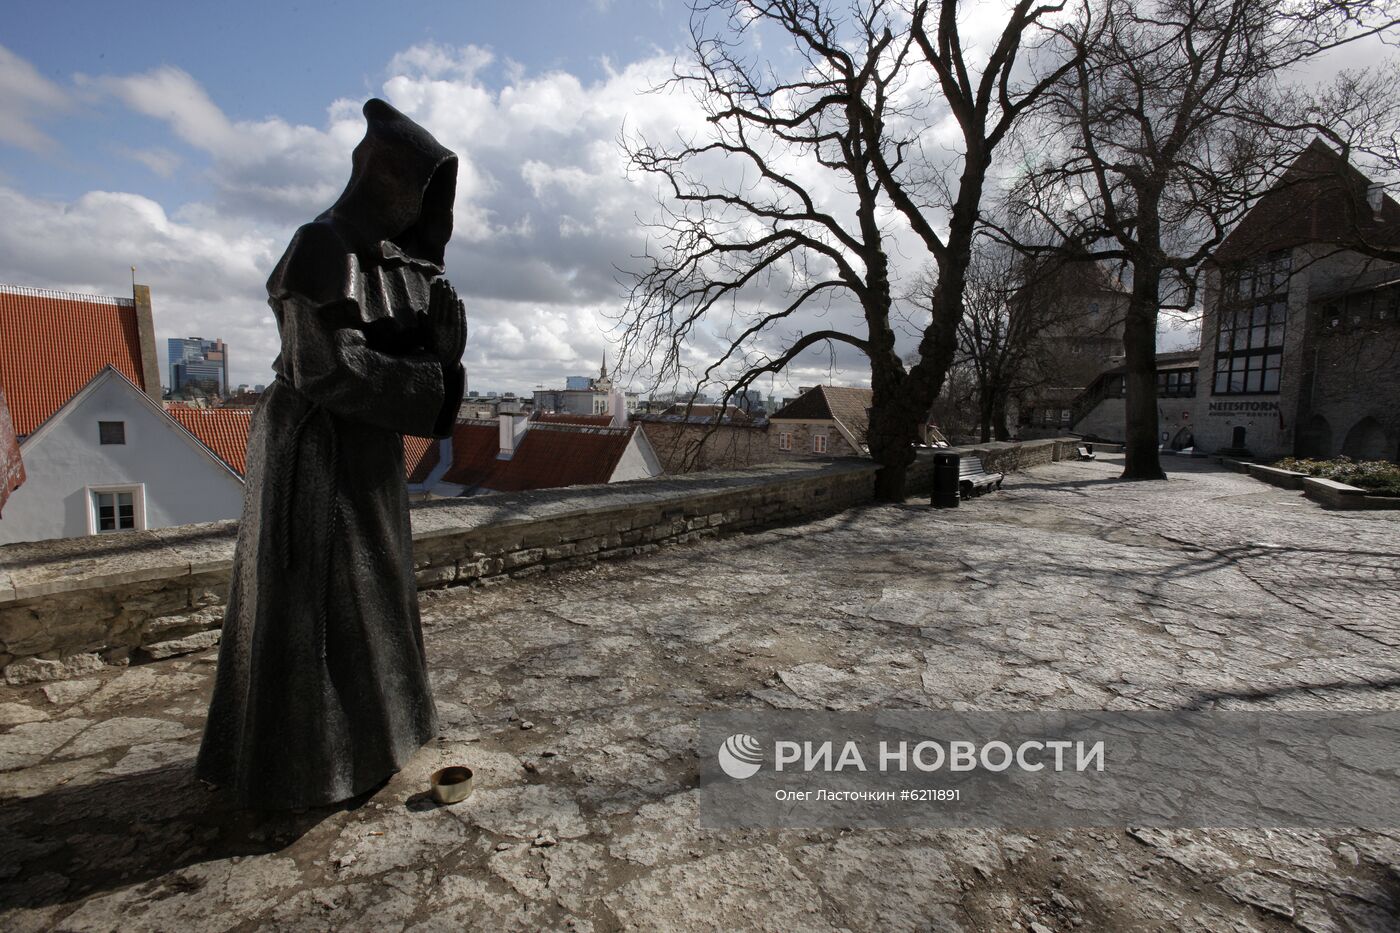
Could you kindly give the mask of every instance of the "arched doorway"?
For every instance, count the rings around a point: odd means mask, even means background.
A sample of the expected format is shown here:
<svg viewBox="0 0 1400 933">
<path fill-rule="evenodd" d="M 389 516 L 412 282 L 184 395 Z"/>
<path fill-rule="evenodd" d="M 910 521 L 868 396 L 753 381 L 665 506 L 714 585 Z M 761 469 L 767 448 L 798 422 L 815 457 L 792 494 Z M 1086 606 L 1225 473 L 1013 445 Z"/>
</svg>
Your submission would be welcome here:
<svg viewBox="0 0 1400 933">
<path fill-rule="evenodd" d="M 1330 424 L 1322 414 L 1313 414 L 1299 431 L 1296 448 L 1298 457 L 1317 459 L 1327 459 L 1334 455 L 1332 430 Z"/>
<path fill-rule="evenodd" d="M 1379 422 L 1373 417 L 1367 416 L 1355 424 L 1348 432 L 1343 444 L 1342 453 L 1354 460 L 1367 460 L 1388 459 L 1391 445 L 1387 443 L 1385 433 Z"/>
</svg>

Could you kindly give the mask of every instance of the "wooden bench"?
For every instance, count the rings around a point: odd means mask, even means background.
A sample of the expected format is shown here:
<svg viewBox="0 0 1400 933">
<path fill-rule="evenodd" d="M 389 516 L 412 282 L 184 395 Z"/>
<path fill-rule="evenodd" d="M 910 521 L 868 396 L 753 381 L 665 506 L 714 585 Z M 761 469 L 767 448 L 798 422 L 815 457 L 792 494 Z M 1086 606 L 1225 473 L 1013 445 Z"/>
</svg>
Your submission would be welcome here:
<svg viewBox="0 0 1400 933">
<path fill-rule="evenodd" d="M 959 487 L 962 499 L 967 499 L 987 491 L 1000 488 L 1004 477 L 1003 473 L 988 473 L 979 457 L 962 457 L 959 462 Z"/>
<path fill-rule="evenodd" d="M 1092 449 L 1092 445 L 1080 445 L 1075 448 L 1076 450 L 1077 459 L 1083 461 L 1091 461 L 1095 459 L 1095 454 Z"/>
</svg>

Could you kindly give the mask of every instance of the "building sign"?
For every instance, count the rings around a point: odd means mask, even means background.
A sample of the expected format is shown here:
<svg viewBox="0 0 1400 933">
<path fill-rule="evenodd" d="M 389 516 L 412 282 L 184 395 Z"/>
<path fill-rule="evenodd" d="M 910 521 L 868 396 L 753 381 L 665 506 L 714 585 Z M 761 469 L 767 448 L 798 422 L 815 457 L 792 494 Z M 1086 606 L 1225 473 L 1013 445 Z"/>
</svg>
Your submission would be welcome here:
<svg viewBox="0 0 1400 933">
<path fill-rule="evenodd" d="M 1215 416 L 1280 414 L 1280 404 L 1277 400 L 1267 401 L 1211 401 L 1208 406 L 1208 416 Z"/>
</svg>

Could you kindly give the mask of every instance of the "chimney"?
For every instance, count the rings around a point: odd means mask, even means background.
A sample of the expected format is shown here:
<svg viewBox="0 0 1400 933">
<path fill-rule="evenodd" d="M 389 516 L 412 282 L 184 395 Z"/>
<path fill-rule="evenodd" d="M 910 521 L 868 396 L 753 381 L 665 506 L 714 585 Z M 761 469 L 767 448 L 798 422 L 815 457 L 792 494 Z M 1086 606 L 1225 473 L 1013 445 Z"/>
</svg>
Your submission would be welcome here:
<svg viewBox="0 0 1400 933">
<path fill-rule="evenodd" d="M 147 285 L 133 284 L 133 295 L 141 356 L 142 386 L 148 396 L 159 406 L 162 402 L 162 394 L 157 356 L 150 291 Z"/>
<path fill-rule="evenodd" d="M 1381 219 L 1382 207 L 1385 195 L 1385 186 L 1382 184 L 1374 183 L 1368 186 L 1367 193 L 1367 201 L 1372 211 L 1373 218 L 1377 220 Z"/>
<path fill-rule="evenodd" d="M 625 395 L 623 391 L 616 389 L 609 391 L 608 400 L 609 412 L 612 416 L 609 426 L 624 428 L 629 426 Z"/>
<path fill-rule="evenodd" d="M 519 442 L 529 428 L 528 418 L 519 414 L 502 413 L 498 416 L 499 428 L 499 448 L 497 459 L 502 460 L 508 460 L 512 459 Z"/>
</svg>

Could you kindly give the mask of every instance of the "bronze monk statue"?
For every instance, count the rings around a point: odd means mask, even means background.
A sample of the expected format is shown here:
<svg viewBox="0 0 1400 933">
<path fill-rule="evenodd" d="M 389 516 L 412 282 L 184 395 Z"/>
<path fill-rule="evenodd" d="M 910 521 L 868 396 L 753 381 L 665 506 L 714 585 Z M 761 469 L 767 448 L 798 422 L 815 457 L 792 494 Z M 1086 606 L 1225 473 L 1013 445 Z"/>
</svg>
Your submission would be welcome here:
<svg viewBox="0 0 1400 933">
<path fill-rule="evenodd" d="M 215 687 L 197 765 L 199 777 L 228 789 L 241 807 L 291 809 L 331 804 L 366 792 L 387 779 L 438 730 L 427 672 L 413 570 L 402 435 L 449 436 L 464 391 L 464 306 L 443 276 L 444 251 L 452 232 L 457 158 L 427 131 L 381 100 L 363 106 L 368 130 L 354 152 L 351 180 L 334 206 L 297 231 L 266 286 L 282 340 L 275 379 L 254 410 L 248 448 L 246 493 L 225 617 Z"/>
</svg>

